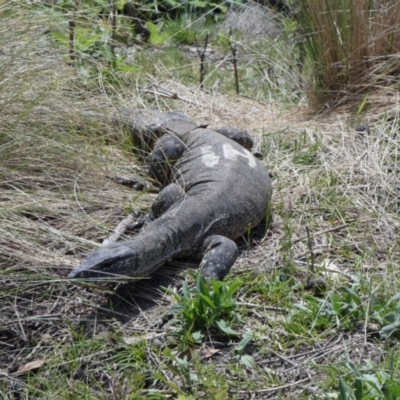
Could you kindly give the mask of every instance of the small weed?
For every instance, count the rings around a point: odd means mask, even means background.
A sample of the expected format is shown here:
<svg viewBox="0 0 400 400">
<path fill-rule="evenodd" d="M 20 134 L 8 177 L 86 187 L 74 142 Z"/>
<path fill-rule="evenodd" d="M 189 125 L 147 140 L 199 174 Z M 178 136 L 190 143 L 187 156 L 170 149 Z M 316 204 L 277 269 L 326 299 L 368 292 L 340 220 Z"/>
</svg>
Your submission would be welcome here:
<svg viewBox="0 0 400 400">
<path fill-rule="evenodd" d="M 158 26 L 152 23 L 148 22 L 147 21 L 146 26 L 146 27 L 150 32 L 149 42 L 154 45 L 159 45 L 169 38 L 168 34 L 164 32 L 161 32 L 160 26 Z"/>
<path fill-rule="evenodd" d="M 102 80 L 117 86 L 120 82 L 120 74 L 135 73 L 139 71 L 138 67 L 127 63 L 125 57 L 114 54 L 109 46 L 110 34 L 104 27 L 97 25 L 87 27 L 75 27 L 75 45 L 76 64 L 77 70 L 82 81 L 85 85 L 89 85 L 100 76 Z M 60 30 L 52 30 L 52 36 L 57 43 L 65 47 L 68 47 L 68 33 Z"/>
<path fill-rule="evenodd" d="M 195 352 L 189 351 L 182 355 L 177 355 L 168 348 L 163 351 L 162 371 L 165 373 L 161 373 L 161 368 L 153 372 L 154 378 L 162 382 L 178 393 L 178 399 L 187 399 L 208 398 L 216 400 L 223 400 L 227 398 L 228 385 L 224 373 L 217 371 L 212 363 L 205 363 L 201 361 Z M 176 378 L 180 382 L 180 386 L 168 379 L 166 373 L 167 371 L 169 377 L 173 377 L 176 382 Z"/>
<path fill-rule="evenodd" d="M 172 352 L 168 347 L 164 352 L 164 356 L 172 362 L 165 364 L 170 371 L 174 374 L 180 376 L 183 386 L 184 391 L 186 391 L 188 387 L 192 386 L 193 384 L 197 383 L 197 375 L 191 372 L 190 364 L 188 361 L 186 355 L 182 358 L 179 357 Z"/>
<path fill-rule="evenodd" d="M 243 281 L 249 282 L 244 289 L 247 296 L 256 295 L 263 304 L 268 304 L 272 306 L 283 307 L 291 306 L 293 301 L 293 293 L 292 288 L 295 283 L 293 279 L 289 276 L 286 276 L 284 272 L 279 272 L 268 276 L 260 275 L 256 277 L 247 276 L 243 276 Z"/>
<path fill-rule="evenodd" d="M 187 45 L 194 45 L 196 41 L 196 37 L 200 42 L 205 35 L 205 31 L 207 31 L 209 25 L 204 18 L 194 19 L 191 18 L 190 15 L 183 15 L 179 18 L 174 20 L 170 20 L 166 21 L 164 25 L 162 30 L 164 35 L 169 39 L 178 44 Z"/>
<path fill-rule="evenodd" d="M 233 354 L 233 359 L 237 362 L 241 364 L 250 369 L 254 369 L 257 367 L 253 356 L 248 354 L 244 354 L 244 352 L 249 343 L 253 340 L 253 331 L 249 331 L 244 334 L 242 339 L 240 343 L 234 348 L 232 352 Z"/>
<path fill-rule="evenodd" d="M 208 281 L 200 274 L 198 274 L 195 288 L 190 289 L 188 283 L 184 282 L 182 288 L 182 294 L 167 290 L 175 299 L 178 303 L 168 312 L 175 316 L 169 324 L 177 326 L 179 330 L 189 333 L 194 341 L 198 343 L 202 342 L 206 333 L 218 332 L 223 335 L 228 336 L 239 336 L 238 332 L 231 328 L 232 325 L 241 319 L 237 311 L 238 306 L 234 298 L 234 295 L 242 282 L 236 281 L 229 285 L 224 282 L 214 280 Z"/>
<path fill-rule="evenodd" d="M 331 399 L 336 398 L 339 400 L 394 400 L 399 398 L 400 394 L 400 377 L 397 370 L 394 367 L 394 352 L 392 352 L 390 359 L 390 367 L 388 370 L 380 369 L 374 371 L 373 367 L 369 366 L 357 369 L 355 365 L 349 361 L 345 364 L 345 371 L 346 375 L 355 375 L 352 380 L 347 379 L 345 380 L 343 376 L 339 377 L 338 388 L 338 393 L 333 398 L 331 394 L 326 394 L 326 399 Z"/>
<path fill-rule="evenodd" d="M 308 295 L 304 297 L 302 302 L 295 304 L 296 309 L 291 312 L 287 320 L 287 327 L 288 331 L 298 330 L 294 327 L 297 327 L 305 325 L 313 329 L 322 330 L 335 328 L 341 330 L 353 330 L 362 323 L 369 322 L 378 322 L 382 327 L 379 332 L 381 339 L 387 339 L 400 331 L 400 294 L 396 295 L 387 301 L 378 301 L 378 297 L 375 291 L 369 290 L 369 294 L 365 299 L 360 295 L 356 285 L 352 288 L 346 287 L 341 287 L 338 292 L 333 291 L 329 291 L 324 299 Z"/>
<path fill-rule="evenodd" d="M 400 332 L 400 294 L 397 294 L 391 298 L 387 303 L 385 309 L 381 309 L 381 313 L 375 313 L 375 319 L 383 326 L 379 333 L 381 338 L 386 340 L 393 335 Z M 396 301 L 397 303 L 394 310 L 387 313 L 385 313 L 386 310 L 391 308 Z M 380 314 L 383 314 L 382 318 Z"/>
<path fill-rule="evenodd" d="M 356 321 L 362 320 L 366 316 L 366 311 L 361 298 L 357 292 L 353 288 L 342 287 L 340 293 L 328 292 L 327 296 L 323 299 L 308 295 L 304 297 L 303 302 L 295 304 L 297 310 L 293 310 L 288 319 L 288 328 L 291 329 L 291 323 L 297 321 L 303 324 L 306 323 L 314 329 L 320 330 L 329 328 L 333 326 L 343 329 L 351 329 Z"/>
</svg>

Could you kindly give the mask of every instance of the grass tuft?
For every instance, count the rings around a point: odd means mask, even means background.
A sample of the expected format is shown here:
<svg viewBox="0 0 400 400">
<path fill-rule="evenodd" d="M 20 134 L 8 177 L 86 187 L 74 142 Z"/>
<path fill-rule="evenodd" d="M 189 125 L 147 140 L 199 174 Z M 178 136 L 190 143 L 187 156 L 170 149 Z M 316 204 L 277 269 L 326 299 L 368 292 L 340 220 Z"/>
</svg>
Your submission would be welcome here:
<svg viewBox="0 0 400 400">
<path fill-rule="evenodd" d="M 332 1 L 300 0 L 299 5 L 298 21 L 304 35 L 304 44 L 312 72 L 311 79 L 312 90 L 309 92 L 311 101 L 314 107 L 319 109 L 328 106 L 336 106 L 354 97 L 358 100 L 367 92 L 387 87 L 393 88 L 397 86 L 400 70 L 398 64 L 398 55 L 400 48 L 400 34 L 397 28 L 400 23 L 400 11 L 396 1 L 384 0 L 372 2 L 368 0 L 336 0 Z"/>
</svg>

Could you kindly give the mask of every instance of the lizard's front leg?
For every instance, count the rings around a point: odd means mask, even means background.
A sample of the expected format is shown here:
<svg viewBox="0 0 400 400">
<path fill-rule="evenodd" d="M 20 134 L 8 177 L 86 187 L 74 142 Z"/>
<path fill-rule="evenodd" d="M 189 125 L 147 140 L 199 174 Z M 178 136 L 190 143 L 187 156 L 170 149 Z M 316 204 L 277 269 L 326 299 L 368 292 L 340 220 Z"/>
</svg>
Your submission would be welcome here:
<svg viewBox="0 0 400 400">
<path fill-rule="evenodd" d="M 237 258 L 238 252 L 238 248 L 234 241 L 231 240 L 226 237 L 219 235 L 212 235 L 205 240 L 203 246 L 204 254 L 200 266 L 200 273 L 207 279 L 214 278 L 221 281 L 229 272 Z"/>
<path fill-rule="evenodd" d="M 171 134 L 165 134 L 158 139 L 155 144 L 153 150 L 146 159 L 150 175 L 164 186 L 171 182 L 170 181 L 171 168 L 176 161 L 180 158 L 184 150 L 184 143 L 177 137 Z"/>
</svg>

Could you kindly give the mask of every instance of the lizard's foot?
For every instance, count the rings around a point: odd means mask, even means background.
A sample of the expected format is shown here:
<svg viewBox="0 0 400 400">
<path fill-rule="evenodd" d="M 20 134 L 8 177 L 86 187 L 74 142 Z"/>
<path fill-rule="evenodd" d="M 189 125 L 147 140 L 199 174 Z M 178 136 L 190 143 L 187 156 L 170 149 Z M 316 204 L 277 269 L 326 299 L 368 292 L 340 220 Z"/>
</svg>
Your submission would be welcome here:
<svg viewBox="0 0 400 400">
<path fill-rule="evenodd" d="M 204 255 L 200 267 L 201 274 L 207 279 L 214 278 L 221 281 L 229 272 L 236 260 L 238 254 L 238 250 L 235 242 L 223 236 L 218 235 L 214 235 L 207 238 L 204 242 L 203 249 L 204 247 Z"/>
<path fill-rule="evenodd" d="M 136 178 L 125 178 L 117 176 L 105 176 L 109 179 L 119 184 L 130 187 L 135 190 L 141 191 L 147 189 L 149 189 L 149 185 L 143 179 L 135 177 Z"/>
</svg>

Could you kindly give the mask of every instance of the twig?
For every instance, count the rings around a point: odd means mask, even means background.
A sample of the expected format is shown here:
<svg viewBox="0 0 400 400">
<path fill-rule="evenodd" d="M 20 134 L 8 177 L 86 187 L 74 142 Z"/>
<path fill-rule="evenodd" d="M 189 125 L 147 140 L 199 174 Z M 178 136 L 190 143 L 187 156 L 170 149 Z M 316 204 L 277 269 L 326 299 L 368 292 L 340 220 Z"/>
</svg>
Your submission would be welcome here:
<svg viewBox="0 0 400 400">
<path fill-rule="evenodd" d="M 46 315 L 41 315 L 29 317 L 22 318 L 20 319 L 12 320 L 4 322 L 5 326 L 13 325 L 14 324 L 18 324 L 21 322 L 35 321 L 48 320 L 61 320 L 65 317 L 64 316 L 63 314 L 52 314 L 54 315 L 48 314 L 44 314 Z"/>
<path fill-rule="evenodd" d="M 209 36 L 208 32 L 205 37 L 204 46 L 202 50 L 200 48 L 199 44 L 197 40 L 197 36 L 195 39 L 195 42 L 197 50 L 200 60 L 200 88 L 203 89 L 206 72 L 205 56 L 207 48 Z"/>
<path fill-rule="evenodd" d="M 110 49 L 114 56 L 115 54 L 116 32 L 117 18 L 117 12 L 116 1 L 113 1 L 111 7 L 111 14 L 112 31 Z"/>
<path fill-rule="evenodd" d="M 289 309 L 284 308 L 280 307 L 267 306 L 263 305 L 256 304 L 243 302 L 237 302 L 238 305 L 245 306 L 251 308 L 261 308 L 265 310 L 278 312 L 287 313 L 289 312 Z"/>
<path fill-rule="evenodd" d="M 236 89 L 236 93 L 238 96 L 240 92 L 239 87 L 239 82 L 237 64 L 237 46 L 236 42 L 232 42 L 231 38 L 231 34 L 230 32 L 229 43 L 232 53 L 232 61 L 234 69 L 235 85 Z"/>
<path fill-rule="evenodd" d="M 351 223 L 356 221 L 357 220 L 352 220 L 345 224 L 344 224 L 331 228 L 319 231 L 313 234 L 314 237 L 317 236 L 327 233 L 337 231 L 346 228 Z M 302 241 L 306 239 L 308 239 L 308 235 L 305 235 L 291 241 L 291 243 L 292 245 Z"/>
<path fill-rule="evenodd" d="M 134 218 L 138 217 L 135 213 L 131 213 L 119 223 L 112 234 L 107 238 L 103 240 L 102 246 L 105 246 L 111 243 L 116 242 L 118 241 L 119 237 L 125 233 L 129 228 L 133 226 L 135 222 Z"/>
<path fill-rule="evenodd" d="M 308 225 L 306 226 L 307 238 L 307 244 L 309 251 L 311 260 L 310 261 L 309 269 L 312 275 L 315 271 L 314 266 L 314 256 L 312 244 L 312 240 L 310 232 Z M 311 279 L 311 276 L 308 278 Z"/>
<path fill-rule="evenodd" d="M 271 349 L 269 349 L 270 352 L 280 359 L 290 364 L 294 367 L 298 367 L 298 364 L 292 361 L 288 358 L 278 353 Z"/>
<path fill-rule="evenodd" d="M 71 20 L 69 20 L 69 52 L 70 60 L 73 62 L 75 60 L 74 47 L 74 33 L 75 21 Z"/>
<path fill-rule="evenodd" d="M 72 18 L 69 21 L 69 55 L 72 62 L 73 63 L 75 59 L 74 45 L 75 39 L 74 31 L 76 24 L 74 19 L 77 11 L 78 11 L 79 7 L 79 0 L 75 0 L 74 3 Z"/>
<path fill-rule="evenodd" d="M 265 393 L 272 392 L 288 388 L 295 385 L 297 385 L 307 381 L 311 379 L 308 377 L 301 380 L 284 385 L 280 386 L 263 389 L 255 390 L 242 390 L 236 391 L 232 389 L 229 391 L 232 393 L 246 394 L 253 393 Z"/>
<path fill-rule="evenodd" d="M 189 99 L 184 98 L 179 95 L 180 94 L 170 92 L 170 91 L 156 84 L 153 84 L 150 86 L 155 88 L 155 90 L 145 89 L 141 90 L 144 91 L 142 92 L 149 93 L 163 97 L 172 98 L 172 99 L 184 101 L 194 105 L 201 105 L 201 104 Z"/>
</svg>

